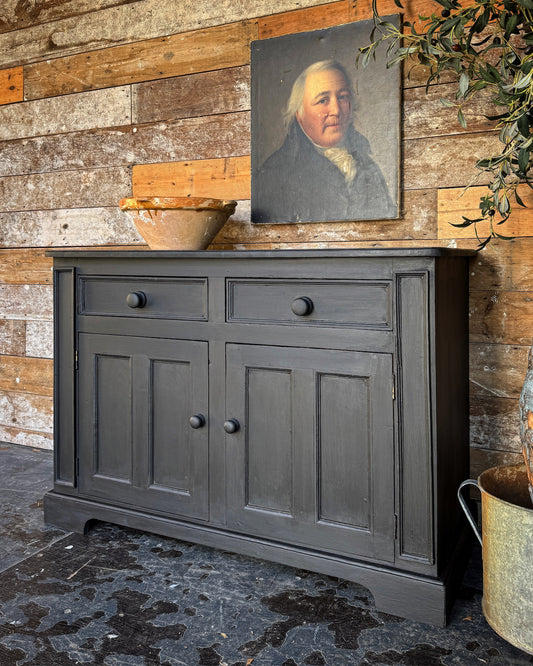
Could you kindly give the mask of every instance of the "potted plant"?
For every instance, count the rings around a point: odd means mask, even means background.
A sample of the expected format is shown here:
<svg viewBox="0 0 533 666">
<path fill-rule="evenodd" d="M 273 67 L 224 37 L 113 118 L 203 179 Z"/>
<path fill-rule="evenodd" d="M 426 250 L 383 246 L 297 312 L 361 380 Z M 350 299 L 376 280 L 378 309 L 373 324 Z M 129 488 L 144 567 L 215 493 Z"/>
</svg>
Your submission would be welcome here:
<svg viewBox="0 0 533 666">
<path fill-rule="evenodd" d="M 531 187 L 530 174 L 533 164 L 533 0 L 465 0 L 464 7 L 459 0 L 434 0 L 437 11 L 414 22 L 405 22 L 402 29 L 380 18 L 377 7 L 377 0 L 373 0 L 374 25 L 370 44 L 360 49 L 358 58 L 365 66 L 380 45 L 387 44 L 388 66 L 404 60 L 411 66 L 418 63 L 428 68 L 427 87 L 450 75 L 457 85 L 454 98 L 440 100 L 444 106 L 457 108 L 458 123 L 466 127 L 464 106 L 481 91 L 500 112 L 487 117 L 499 131 L 501 154 L 487 156 L 477 161 L 478 178 L 484 174 L 489 188 L 479 201 L 479 216 L 472 219 L 465 217 L 453 226 L 467 227 L 473 224 L 481 249 L 494 238 L 508 238 L 498 230 L 509 218 L 515 205 L 525 206 L 518 188 Z M 488 622 L 500 635 L 513 644 L 533 654 L 533 597 L 530 590 L 533 577 L 533 343 L 529 353 L 528 368 L 520 399 L 520 431 L 524 464 L 495 467 L 482 473 L 477 481 L 470 479 L 461 484 L 458 497 L 483 548 L 483 572 L 484 582 L 483 611 Z M 467 484 L 480 488 L 482 499 L 482 536 L 460 492 Z M 480 239 L 476 225 L 482 221 L 489 221 L 489 232 L 486 238 Z M 394 0 L 397 7 L 402 8 L 400 0 Z"/>
</svg>

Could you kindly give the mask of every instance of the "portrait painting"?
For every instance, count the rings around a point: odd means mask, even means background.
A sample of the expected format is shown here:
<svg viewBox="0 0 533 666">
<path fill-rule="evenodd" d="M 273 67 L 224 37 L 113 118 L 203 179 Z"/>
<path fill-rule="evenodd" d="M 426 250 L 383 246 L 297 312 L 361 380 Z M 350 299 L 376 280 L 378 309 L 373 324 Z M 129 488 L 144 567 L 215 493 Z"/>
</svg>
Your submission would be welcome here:
<svg viewBox="0 0 533 666">
<path fill-rule="evenodd" d="M 289 223 L 396 219 L 399 215 L 400 98 L 400 66 L 386 67 L 386 53 L 381 52 L 365 67 L 356 64 L 359 47 L 369 44 L 373 21 L 361 21 L 331 28 L 252 42 L 251 57 L 252 99 L 252 223 Z M 394 16 L 385 19 L 398 25 L 400 17 Z"/>
</svg>

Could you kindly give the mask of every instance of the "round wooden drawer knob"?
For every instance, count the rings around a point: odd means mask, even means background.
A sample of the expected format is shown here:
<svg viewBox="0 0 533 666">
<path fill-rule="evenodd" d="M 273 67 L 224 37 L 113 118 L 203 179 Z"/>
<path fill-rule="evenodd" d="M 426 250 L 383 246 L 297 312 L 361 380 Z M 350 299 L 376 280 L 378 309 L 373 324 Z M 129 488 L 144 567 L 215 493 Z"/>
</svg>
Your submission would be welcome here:
<svg viewBox="0 0 533 666">
<path fill-rule="evenodd" d="M 197 414 L 190 417 L 189 421 L 191 428 L 196 429 L 202 428 L 206 424 L 206 420 L 204 416 L 201 414 Z"/>
<path fill-rule="evenodd" d="M 238 420 L 234 418 L 228 419 L 230 420 L 225 421 L 223 426 L 226 433 L 231 434 L 235 433 L 236 432 L 240 429 L 240 424 Z"/>
<path fill-rule="evenodd" d="M 146 305 L 147 299 L 145 293 L 141 291 L 137 291 L 129 293 L 126 299 L 127 305 L 131 308 L 141 308 Z"/>
<path fill-rule="evenodd" d="M 293 313 L 299 316 L 304 316 L 308 315 L 312 313 L 314 307 L 313 302 L 310 298 L 306 297 L 298 297 L 292 301 L 291 305 L 291 309 Z"/>
</svg>

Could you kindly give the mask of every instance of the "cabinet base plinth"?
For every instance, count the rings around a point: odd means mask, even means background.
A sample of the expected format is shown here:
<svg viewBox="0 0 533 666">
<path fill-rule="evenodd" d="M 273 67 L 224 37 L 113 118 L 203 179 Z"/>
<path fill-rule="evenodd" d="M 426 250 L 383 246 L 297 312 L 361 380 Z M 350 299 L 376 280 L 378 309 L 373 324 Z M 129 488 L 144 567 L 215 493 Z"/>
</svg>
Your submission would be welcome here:
<svg viewBox="0 0 533 666">
<path fill-rule="evenodd" d="M 363 585 L 372 593 L 377 610 L 409 619 L 439 626 L 445 626 L 452 599 L 452 582 L 418 575 L 356 560 L 351 560 L 324 553 L 235 533 L 199 524 L 195 524 L 104 503 L 61 494 L 51 491 L 44 496 L 44 514 L 45 522 L 69 531 L 84 533 L 91 521 L 102 521 L 241 554 L 344 579 Z"/>
</svg>

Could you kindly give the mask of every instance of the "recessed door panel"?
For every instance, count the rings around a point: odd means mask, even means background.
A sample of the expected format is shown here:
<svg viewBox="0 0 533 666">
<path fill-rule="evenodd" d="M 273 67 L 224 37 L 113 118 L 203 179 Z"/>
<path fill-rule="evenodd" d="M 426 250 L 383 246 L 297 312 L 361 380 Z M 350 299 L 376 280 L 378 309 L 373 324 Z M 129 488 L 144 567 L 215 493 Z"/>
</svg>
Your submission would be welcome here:
<svg viewBox="0 0 533 666">
<path fill-rule="evenodd" d="M 132 473 L 133 455 L 130 411 L 131 397 L 131 358 L 110 354 L 96 354 L 94 358 L 95 371 L 94 387 L 95 407 L 94 422 L 95 426 L 94 439 L 94 465 L 96 475 L 129 483 L 132 483 Z"/>
<path fill-rule="evenodd" d="M 290 370 L 261 368 L 249 368 L 246 373 L 247 407 L 247 430 L 245 460 L 246 505 L 264 511 L 292 514 L 293 477 L 292 440 L 292 379 Z"/>
<path fill-rule="evenodd" d="M 391 562 L 394 557 L 394 497 L 392 359 L 390 355 L 347 351 L 242 345 L 227 345 L 227 374 L 226 418 L 236 418 L 242 426 L 236 433 L 226 434 L 228 526 L 257 536 L 342 554 Z"/>
<path fill-rule="evenodd" d="M 206 342 L 84 334 L 79 337 L 80 458 L 80 489 L 83 493 L 161 512 L 202 519 L 208 518 L 208 347 Z M 189 418 L 200 413 L 206 421 L 201 428 L 191 428 Z"/>
</svg>

